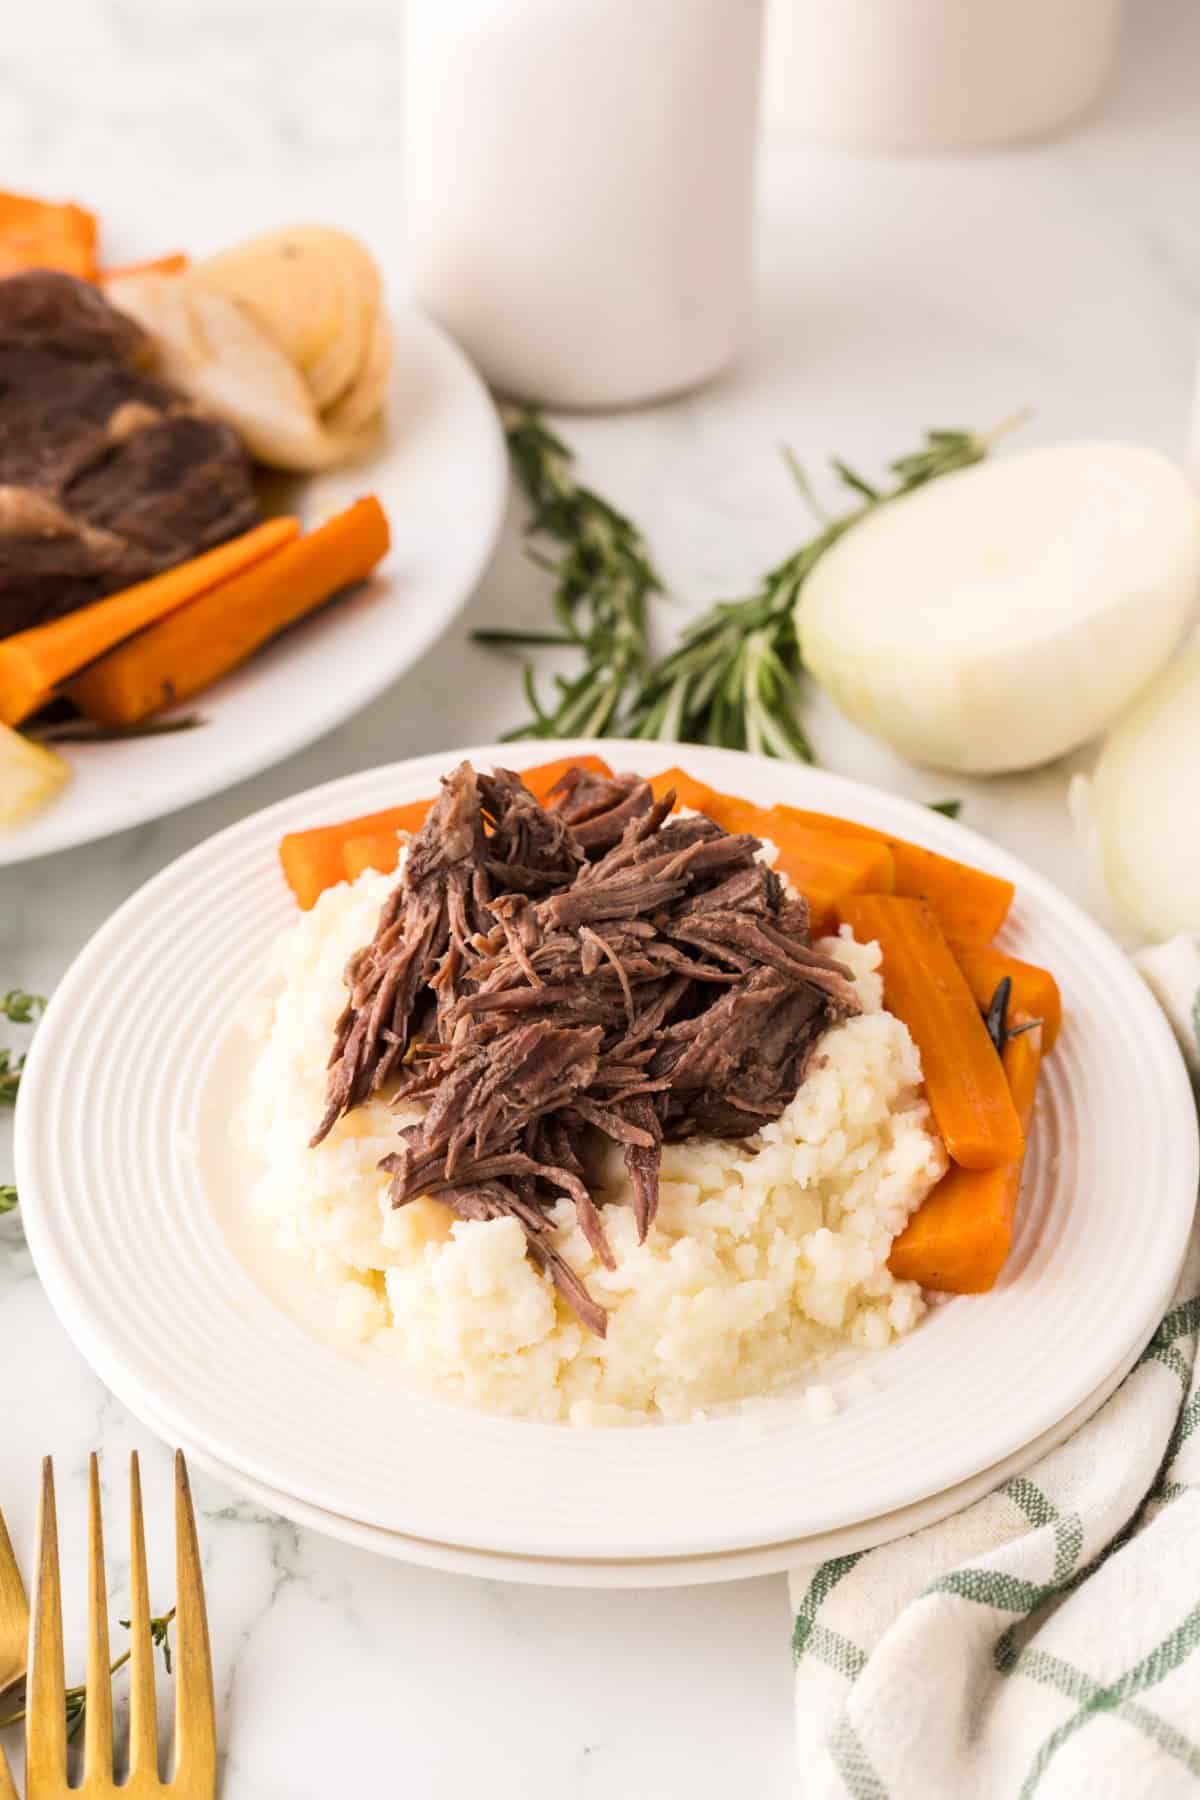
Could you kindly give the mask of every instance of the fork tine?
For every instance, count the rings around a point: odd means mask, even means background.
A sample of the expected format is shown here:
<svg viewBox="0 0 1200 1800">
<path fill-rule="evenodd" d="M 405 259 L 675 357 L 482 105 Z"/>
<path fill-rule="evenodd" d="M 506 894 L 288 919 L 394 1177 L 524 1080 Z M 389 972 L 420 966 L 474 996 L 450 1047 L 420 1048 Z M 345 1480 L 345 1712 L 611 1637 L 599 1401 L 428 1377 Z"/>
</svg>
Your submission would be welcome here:
<svg viewBox="0 0 1200 1800">
<path fill-rule="evenodd" d="M 26 1778 L 27 1800 L 37 1800 L 40 1795 L 58 1795 L 67 1782 L 66 1757 L 65 1683 L 60 1578 L 52 1458 L 44 1459 L 38 1526 L 37 1570 L 33 1611 L 31 1616 L 26 1734 L 27 1773 Z"/>
<path fill-rule="evenodd" d="M 177 1669 L 175 1754 L 176 1782 L 183 1776 L 189 1800 L 215 1794 L 216 1765 L 215 1716 L 211 1655 L 200 1557 L 186 1462 L 182 1451 L 176 1451 L 176 1657 Z"/>
<path fill-rule="evenodd" d="M 158 1759 L 157 1716 L 145 1546 L 143 1509 L 138 1456 L 134 1450 L 130 1462 L 131 1560 L 130 1666 L 130 1782 L 141 1776 L 157 1779 Z"/>
<path fill-rule="evenodd" d="M 112 1696 L 103 1533 L 98 1461 L 94 1451 L 89 1458 L 88 1635 L 84 1753 L 84 1782 L 111 1782 L 113 1768 L 112 1745 Z"/>
</svg>

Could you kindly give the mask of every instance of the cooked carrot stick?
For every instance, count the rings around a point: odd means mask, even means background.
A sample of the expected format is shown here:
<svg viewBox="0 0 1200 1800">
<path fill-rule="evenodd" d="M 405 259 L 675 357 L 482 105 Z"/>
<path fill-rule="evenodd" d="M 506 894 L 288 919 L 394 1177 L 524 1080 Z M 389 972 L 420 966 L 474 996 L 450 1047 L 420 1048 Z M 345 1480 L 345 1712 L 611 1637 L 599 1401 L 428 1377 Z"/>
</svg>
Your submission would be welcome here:
<svg viewBox="0 0 1200 1800">
<path fill-rule="evenodd" d="M 950 946 L 980 1008 L 986 1012 L 1001 981 L 1006 977 L 1012 980 L 1011 1005 L 1013 1014 L 1042 1021 L 1042 1054 L 1053 1051 L 1062 1023 L 1062 1004 L 1060 991 L 1053 975 L 1047 970 L 1002 952 L 988 944 L 974 943 L 950 937 Z"/>
<path fill-rule="evenodd" d="M 343 875 L 351 883 L 368 870 L 386 874 L 394 873 L 399 860 L 401 841 L 398 830 L 370 832 L 348 838 L 344 843 L 342 855 Z"/>
<path fill-rule="evenodd" d="M 990 1290 L 1003 1266 L 1010 1249 L 1024 1159 L 1022 1155 L 1003 1165 L 982 1171 L 955 1167 L 938 1183 L 893 1243 L 888 1266 L 895 1277 L 917 1281 L 926 1288 L 965 1294 Z M 1014 1105 L 1025 1134 L 1029 1133 L 1043 1048 L 1041 1030 L 1035 1029 L 1010 1037 L 1004 1049 L 1003 1065 Z"/>
<path fill-rule="evenodd" d="M 1013 883 L 865 825 L 817 812 L 782 805 L 775 809 L 800 823 L 827 830 L 841 836 L 865 838 L 888 844 L 894 859 L 896 893 L 901 896 L 927 899 L 932 904 L 945 931 L 955 937 L 978 941 L 990 941 L 1008 913 L 1014 893 Z"/>
<path fill-rule="evenodd" d="M 174 252 L 150 259 L 102 268 L 97 277 L 102 285 L 112 280 L 147 274 L 181 274 L 190 266 L 190 258 L 185 252 Z"/>
<path fill-rule="evenodd" d="M 416 832 L 423 823 L 431 802 L 424 799 L 347 820 L 288 834 L 281 840 L 279 852 L 284 875 L 302 910 L 309 910 L 324 891 L 346 878 L 345 847 L 349 841 L 390 837 L 395 843 L 399 832 Z"/>
<path fill-rule="evenodd" d="M 94 215 L 73 203 L 57 203 L 8 192 L 0 192 L 0 278 L 37 267 L 63 271 L 89 281 L 96 280 L 97 221 Z"/>
<path fill-rule="evenodd" d="M 1012 1162 L 1023 1152 L 1023 1134 L 1003 1070 L 974 997 L 943 936 L 931 906 L 911 897 L 849 896 L 838 909 L 842 920 L 851 925 L 859 941 L 877 941 L 882 949 L 885 1005 L 907 1025 L 921 1055 L 927 1097 L 952 1160 L 970 1169 L 990 1169 Z"/>
<path fill-rule="evenodd" d="M 673 790 L 676 796 L 675 809 L 687 808 L 703 812 L 707 811 L 705 803 L 713 797 L 713 790 L 696 780 L 679 767 L 672 767 L 650 778 L 650 786 L 656 799 L 662 799 L 666 793 Z"/>
<path fill-rule="evenodd" d="M 242 663 L 263 644 L 348 585 L 364 578 L 386 553 L 389 542 L 387 519 L 377 499 L 360 500 L 325 524 L 185 606 L 116 648 L 70 685 L 68 694 L 88 717 L 104 725 L 129 725 L 196 694 Z"/>
<path fill-rule="evenodd" d="M 284 875 L 301 908 L 309 911 L 324 890 L 371 867 L 389 874 L 396 867 L 399 851 L 397 833 L 419 831 L 433 801 L 424 799 L 335 823 L 285 835 L 279 846 Z M 523 783 L 542 801 L 568 768 L 579 765 L 599 774 L 612 774 L 607 763 L 594 755 L 556 760 L 521 771 Z M 350 874 L 346 848 L 354 842 L 355 872 Z"/>
<path fill-rule="evenodd" d="M 297 519 L 280 516 L 163 573 L 53 621 L 0 640 L 0 724 L 17 725 L 40 709 L 51 697 L 55 688 L 134 634 L 283 547 L 300 533 Z"/>
</svg>

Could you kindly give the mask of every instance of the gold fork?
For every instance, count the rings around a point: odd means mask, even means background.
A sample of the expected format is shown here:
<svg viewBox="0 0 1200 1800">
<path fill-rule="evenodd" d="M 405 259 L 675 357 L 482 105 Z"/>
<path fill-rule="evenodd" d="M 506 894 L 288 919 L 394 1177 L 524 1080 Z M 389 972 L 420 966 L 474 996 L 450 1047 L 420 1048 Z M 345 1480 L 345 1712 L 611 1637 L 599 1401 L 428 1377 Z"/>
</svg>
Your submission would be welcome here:
<svg viewBox="0 0 1200 1800">
<path fill-rule="evenodd" d="M 0 1512 L 0 1716 L 6 1714 L 5 1696 L 25 1677 L 29 1614 L 25 1592 L 2 1512 Z M 3 1749 L 0 1747 L 0 1800 L 16 1800 L 16 1790 Z"/>
<path fill-rule="evenodd" d="M 131 1672 L 129 1778 L 119 1789 L 113 1775 L 111 1678 L 98 1461 L 93 1453 L 89 1469 L 88 1639 L 82 1787 L 68 1789 L 64 1659 L 57 1531 L 52 1462 L 45 1458 L 38 1530 L 37 1569 L 30 1636 L 26 1739 L 26 1800 L 67 1800 L 68 1795 L 97 1800 L 116 1795 L 132 1800 L 168 1793 L 180 1800 L 216 1800 L 215 1720 L 210 1650 L 198 1544 L 186 1465 L 181 1451 L 175 1459 L 176 1565 L 176 1688 L 175 1773 L 169 1785 L 159 1779 L 155 1685 L 139 1464 L 136 1452 L 131 1456 Z"/>
</svg>

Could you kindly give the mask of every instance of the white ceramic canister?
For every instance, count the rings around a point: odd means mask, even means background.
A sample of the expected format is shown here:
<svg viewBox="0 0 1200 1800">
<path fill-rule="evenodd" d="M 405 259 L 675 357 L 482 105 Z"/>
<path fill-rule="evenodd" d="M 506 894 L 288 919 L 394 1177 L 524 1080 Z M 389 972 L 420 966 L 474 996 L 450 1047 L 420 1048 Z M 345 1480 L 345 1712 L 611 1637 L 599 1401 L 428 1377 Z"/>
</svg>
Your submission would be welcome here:
<svg viewBox="0 0 1200 1800">
<path fill-rule="evenodd" d="M 771 0 L 767 28 L 765 103 L 769 125 L 829 144 L 874 151 L 931 151 L 990 145 L 1052 133 L 1093 104 L 1115 65 L 1122 0 Z"/>
<path fill-rule="evenodd" d="M 752 186 L 761 50 L 762 0 L 408 0 L 405 52 L 406 191 L 411 264 L 418 300 L 462 343 L 492 385 L 504 393 L 566 407 L 614 407 L 647 401 L 698 385 L 733 359 L 744 341 L 750 311 Z"/>
</svg>

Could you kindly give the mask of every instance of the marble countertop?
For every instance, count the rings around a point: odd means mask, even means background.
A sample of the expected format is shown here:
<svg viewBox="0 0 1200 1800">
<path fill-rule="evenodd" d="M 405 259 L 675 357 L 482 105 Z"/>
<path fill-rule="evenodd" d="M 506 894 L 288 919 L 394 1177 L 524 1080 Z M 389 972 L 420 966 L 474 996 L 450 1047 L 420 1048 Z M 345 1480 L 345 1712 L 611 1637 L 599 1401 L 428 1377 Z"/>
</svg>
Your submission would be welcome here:
<svg viewBox="0 0 1200 1800">
<path fill-rule="evenodd" d="M 1087 435 L 1136 438 L 1177 454 L 1183 451 L 1200 323 L 1199 113 L 1200 15 L 1183 0 L 1138 0 L 1116 92 L 1070 139 L 1044 146 L 943 161 L 854 159 L 773 141 L 761 165 L 761 308 L 745 364 L 703 394 L 641 414 L 570 421 L 567 430 L 590 479 L 639 517 L 669 579 L 679 614 L 743 586 L 796 542 L 803 518 L 776 449 L 785 439 L 810 466 L 833 450 L 869 468 L 908 448 L 926 425 L 990 425 L 1025 403 L 1037 409 L 1025 441 Z M 787 1599 L 783 1578 L 677 1591 L 584 1594 L 467 1580 L 373 1558 L 266 1516 L 202 1476 L 198 1480 L 228 1800 L 278 1800 L 366 1792 L 451 1797 L 480 1787 L 496 1800 L 746 1794 L 766 1800 L 793 1792 Z M 145 254 L 176 240 L 200 248 L 291 216 L 332 217 L 369 237 L 404 288 L 395 7 L 361 0 L 285 9 L 281 0 L 153 7 L 144 0 L 66 0 L 26 12 L 0 51 L 0 146 L 5 185 L 84 197 L 104 214 L 113 256 Z M 521 556 L 515 507 L 492 567 L 458 624 L 409 676 L 359 717 L 284 765 L 179 815 L 54 859 L 0 872 L 0 981 L 47 990 L 108 912 L 167 861 L 246 812 L 313 783 L 383 761 L 497 735 L 521 709 L 516 669 L 469 644 L 472 623 L 537 618 L 541 590 Z M 38 1459 L 54 1452 L 68 1562 L 68 1657 L 82 1668 L 84 1497 L 87 1450 L 100 1448 L 117 1546 L 128 1449 L 141 1449 L 151 1512 L 154 1593 L 170 1588 L 169 1454 L 94 1378 L 54 1319 L 12 1220 L 0 1224 L 0 1354 L 8 1375 L 0 1445 L 0 1497 L 25 1564 L 31 1554 Z M 809 724 L 829 765 L 924 798 L 963 796 L 965 817 L 1095 903 L 1067 818 L 1065 769 L 987 784 L 908 770 L 813 701 Z M 109 1578 L 118 1615 L 126 1570 L 118 1548 Z M 0 1180 L 11 1153 L 0 1136 Z"/>
</svg>

